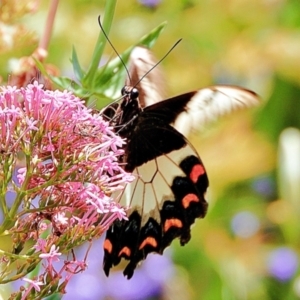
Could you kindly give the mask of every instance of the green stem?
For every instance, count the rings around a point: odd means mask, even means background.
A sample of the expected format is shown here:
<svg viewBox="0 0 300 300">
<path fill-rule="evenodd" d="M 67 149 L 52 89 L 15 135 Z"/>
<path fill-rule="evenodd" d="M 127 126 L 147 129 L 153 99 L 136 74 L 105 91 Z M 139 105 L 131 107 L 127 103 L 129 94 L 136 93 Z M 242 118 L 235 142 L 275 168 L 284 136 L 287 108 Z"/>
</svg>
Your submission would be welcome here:
<svg viewBox="0 0 300 300">
<path fill-rule="evenodd" d="M 85 86 L 86 85 L 90 86 L 94 84 L 97 70 L 99 66 L 101 58 L 103 54 L 106 43 L 106 38 L 104 34 L 100 31 L 94 51 L 91 64 L 83 81 Z M 107 0 L 106 3 L 104 12 L 104 16 L 102 25 L 105 32 L 108 37 L 111 27 L 112 23 L 117 0 Z"/>
<path fill-rule="evenodd" d="M 0 158 L 0 162 L 2 166 L 2 171 L 0 175 L 2 178 L 0 185 L 0 205 L 4 216 L 8 214 L 8 208 L 6 202 L 6 197 L 8 189 L 8 186 L 11 180 L 12 176 L 12 167 L 15 163 L 15 157 L 12 153 L 12 155 L 6 155 Z"/>
<path fill-rule="evenodd" d="M 13 259 L 17 259 L 26 260 L 26 261 L 33 258 L 31 257 L 33 256 L 26 255 L 14 254 L 10 252 L 8 252 L 4 250 L 0 249 L 0 254 L 1 256 L 5 256 Z"/>
<path fill-rule="evenodd" d="M 8 214 L 5 215 L 5 219 L 0 227 L 0 236 L 4 232 L 9 229 L 14 225 L 17 212 L 19 207 L 22 203 L 23 198 L 26 194 L 26 190 L 30 178 L 29 174 L 31 174 L 30 162 L 31 158 L 30 155 L 26 155 L 26 166 L 27 171 L 24 182 L 23 182 L 22 186 L 18 192 L 16 197 L 11 208 L 8 213 Z"/>
<path fill-rule="evenodd" d="M 0 204 L 3 215 L 6 215 L 8 213 L 8 209 L 7 208 L 5 196 L 6 196 L 7 188 L 5 187 L 6 188 L 1 188 L 0 197 Z"/>
</svg>

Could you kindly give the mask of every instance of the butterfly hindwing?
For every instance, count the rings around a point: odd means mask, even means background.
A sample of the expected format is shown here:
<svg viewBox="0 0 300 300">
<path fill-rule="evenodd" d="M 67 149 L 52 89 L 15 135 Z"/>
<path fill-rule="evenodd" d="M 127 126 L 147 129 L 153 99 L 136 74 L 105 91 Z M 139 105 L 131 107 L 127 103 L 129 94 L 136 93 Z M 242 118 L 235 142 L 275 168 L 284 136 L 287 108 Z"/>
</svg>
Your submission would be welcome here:
<svg viewBox="0 0 300 300">
<path fill-rule="evenodd" d="M 110 268 L 120 262 L 120 258 L 124 258 L 130 261 L 124 271 L 124 275 L 131 278 L 138 263 L 146 258 L 149 253 L 154 252 L 162 254 L 165 248 L 170 245 L 175 238 L 179 238 L 182 246 L 190 240 L 190 227 L 194 222 L 196 218 L 204 217 L 207 209 L 207 204 L 204 198 L 204 194 L 208 185 L 208 181 L 204 167 L 200 159 L 188 143 L 179 150 L 176 150 L 153 159 L 136 168 L 135 173 L 136 178 L 134 182 L 127 186 L 121 199 L 121 203 L 130 207 L 128 214 L 129 221 L 119 221 L 108 230 L 105 248 L 104 269 L 107 275 Z M 127 199 L 131 200 L 127 204 Z"/>
</svg>

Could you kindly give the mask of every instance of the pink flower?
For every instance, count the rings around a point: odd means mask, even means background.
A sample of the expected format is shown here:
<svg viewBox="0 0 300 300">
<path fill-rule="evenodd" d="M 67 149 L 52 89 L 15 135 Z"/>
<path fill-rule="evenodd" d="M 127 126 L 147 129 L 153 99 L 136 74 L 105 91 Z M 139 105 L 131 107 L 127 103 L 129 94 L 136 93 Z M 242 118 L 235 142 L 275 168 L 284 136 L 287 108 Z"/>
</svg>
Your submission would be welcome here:
<svg viewBox="0 0 300 300">
<path fill-rule="evenodd" d="M 0 179 L 5 178 L 3 187 L 4 191 L 14 190 L 16 196 L 13 205 L 4 208 L 9 214 L 9 220 L 18 220 L 14 226 L 7 229 L 13 238 L 13 247 L 19 251 L 29 241 L 36 244 L 28 253 L 34 257 L 23 270 L 22 276 L 42 260 L 41 278 L 45 278 L 45 286 L 54 285 L 61 286 L 67 283 L 71 271 L 83 267 L 71 268 L 71 262 L 76 262 L 75 255 L 72 250 L 77 246 L 97 238 L 117 219 L 126 219 L 125 210 L 112 197 L 115 191 L 123 189 L 125 185 L 133 179 L 132 175 L 125 172 L 119 164 L 119 157 L 124 154 L 124 140 L 115 134 L 99 113 L 94 113 L 85 106 L 84 102 L 69 92 L 43 90 L 43 86 L 35 82 L 24 88 L 0 87 L 0 149 L 2 158 L 0 172 L 7 172 Z M 70 254 L 61 270 L 56 270 L 61 254 Z M 31 281 L 32 286 L 37 292 L 41 284 L 37 281 Z M 16 179 L 11 176 L 18 169 Z M 20 163 L 20 157 L 25 158 Z"/>
<path fill-rule="evenodd" d="M 19 168 L 17 172 L 17 174 L 18 172 L 17 177 L 19 184 L 22 184 L 24 182 L 26 174 L 26 168 Z"/>
<path fill-rule="evenodd" d="M 59 258 L 57 258 L 63 254 L 59 252 L 58 253 L 59 247 L 55 248 L 57 247 L 54 245 L 52 245 L 49 252 L 47 253 L 43 253 L 39 255 L 40 258 L 44 258 L 48 260 L 49 262 L 49 263 L 53 261 L 58 262 L 59 260 Z"/>
<path fill-rule="evenodd" d="M 27 298 L 27 296 L 30 292 L 33 287 L 36 290 L 34 291 L 40 292 L 41 290 L 40 286 L 44 285 L 44 283 L 40 281 L 34 280 L 27 278 L 23 278 L 23 280 L 29 283 L 29 285 L 22 296 L 21 300 L 26 300 Z"/>
<path fill-rule="evenodd" d="M 45 252 L 46 242 L 44 239 L 38 239 L 36 245 L 33 246 L 34 250 L 35 248 L 37 252 L 38 251 Z"/>
<path fill-rule="evenodd" d="M 65 216 L 65 212 L 58 212 L 55 216 L 54 214 L 53 221 L 60 225 L 66 225 L 68 224 L 68 220 L 70 220 Z"/>
<path fill-rule="evenodd" d="M 30 284 L 29 288 L 30 286 L 33 287 L 36 291 L 40 291 L 40 286 L 43 285 L 44 285 L 44 283 L 39 281 L 37 281 L 27 278 L 23 278 L 23 280 L 29 283 L 30 283 Z"/>
</svg>

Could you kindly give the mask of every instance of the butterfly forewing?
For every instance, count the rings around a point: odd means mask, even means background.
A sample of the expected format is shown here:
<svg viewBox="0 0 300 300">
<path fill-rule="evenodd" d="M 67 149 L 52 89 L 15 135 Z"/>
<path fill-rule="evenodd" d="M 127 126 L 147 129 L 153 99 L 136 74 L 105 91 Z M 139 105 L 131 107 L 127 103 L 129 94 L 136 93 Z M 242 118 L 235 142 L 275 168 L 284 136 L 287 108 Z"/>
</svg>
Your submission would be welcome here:
<svg viewBox="0 0 300 300">
<path fill-rule="evenodd" d="M 126 85 L 130 86 L 133 84 L 139 83 L 135 86 L 139 91 L 139 101 L 141 106 L 144 107 L 151 105 L 162 100 L 166 98 L 166 86 L 164 77 L 161 68 L 157 66 L 141 80 L 141 79 L 157 62 L 157 61 L 149 49 L 142 47 L 135 47 L 130 56 L 130 66 L 129 70 L 130 74 L 130 78 L 127 78 Z"/>
<path fill-rule="evenodd" d="M 249 90 L 234 86 L 221 86 L 214 86 L 201 89 L 195 93 L 187 103 L 184 111 L 180 112 L 177 116 L 174 127 L 184 135 L 188 135 L 190 131 L 199 131 L 207 124 L 217 119 L 221 116 L 232 112 L 238 109 L 254 106 L 259 104 L 259 98 L 255 93 Z"/>
</svg>

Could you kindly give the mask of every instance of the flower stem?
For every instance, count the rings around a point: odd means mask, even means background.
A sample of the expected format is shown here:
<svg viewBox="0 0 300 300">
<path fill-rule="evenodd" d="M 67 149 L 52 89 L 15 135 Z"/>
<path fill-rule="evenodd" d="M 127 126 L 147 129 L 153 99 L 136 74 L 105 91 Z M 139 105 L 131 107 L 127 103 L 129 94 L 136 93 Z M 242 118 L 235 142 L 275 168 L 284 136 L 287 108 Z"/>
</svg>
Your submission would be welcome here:
<svg viewBox="0 0 300 300">
<path fill-rule="evenodd" d="M 27 154 L 26 161 L 27 169 L 28 173 L 27 173 L 24 181 L 21 188 L 19 190 L 12 206 L 9 211 L 5 216 L 4 220 L 1 226 L 0 227 L 0 236 L 4 232 L 12 227 L 15 223 L 16 215 L 18 211 L 18 209 L 22 203 L 26 194 L 26 190 L 30 177 L 29 175 L 31 170 L 30 167 L 31 156 Z"/>
<path fill-rule="evenodd" d="M 48 13 L 47 20 L 45 26 L 45 30 L 43 35 L 39 43 L 39 49 L 43 49 L 43 50 L 47 51 L 53 29 L 54 22 L 59 0 L 52 0 L 50 4 L 49 12 Z"/>
</svg>

